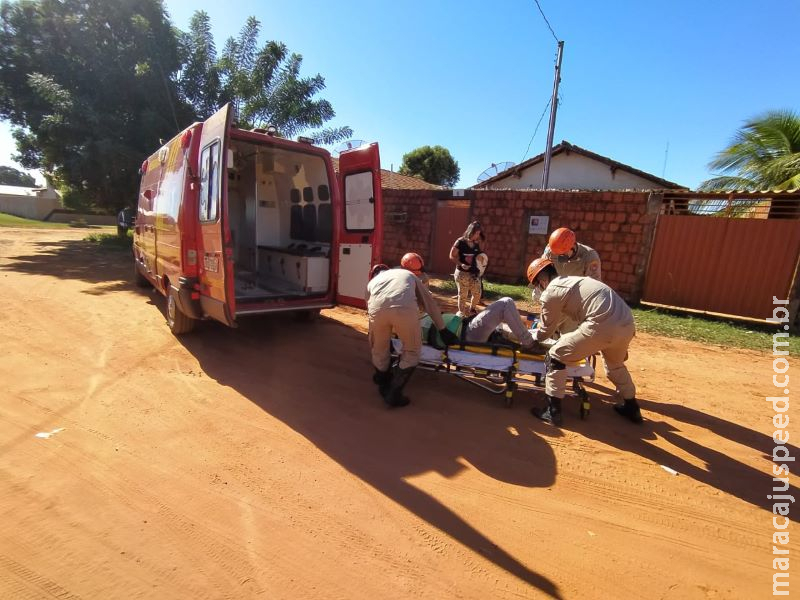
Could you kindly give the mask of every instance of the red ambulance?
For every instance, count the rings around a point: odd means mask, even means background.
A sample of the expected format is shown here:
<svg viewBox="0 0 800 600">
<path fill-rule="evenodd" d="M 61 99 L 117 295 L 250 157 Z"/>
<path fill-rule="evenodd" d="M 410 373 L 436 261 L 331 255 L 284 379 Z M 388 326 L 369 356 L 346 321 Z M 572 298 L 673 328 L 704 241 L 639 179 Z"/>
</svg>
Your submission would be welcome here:
<svg viewBox="0 0 800 600">
<path fill-rule="evenodd" d="M 380 162 L 377 143 L 340 153 L 338 179 L 329 153 L 303 137 L 291 142 L 264 130 L 244 131 L 231 124 L 232 110 L 228 104 L 203 123 L 195 123 L 173 138 L 143 163 L 133 247 L 137 285 L 152 285 L 167 298 L 168 325 L 174 334 L 188 333 L 200 319 L 214 319 L 233 327 L 241 316 L 283 311 L 314 311 L 340 303 L 363 307 L 369 270 L 379 262 L 382 233 Z"/>
</svg>

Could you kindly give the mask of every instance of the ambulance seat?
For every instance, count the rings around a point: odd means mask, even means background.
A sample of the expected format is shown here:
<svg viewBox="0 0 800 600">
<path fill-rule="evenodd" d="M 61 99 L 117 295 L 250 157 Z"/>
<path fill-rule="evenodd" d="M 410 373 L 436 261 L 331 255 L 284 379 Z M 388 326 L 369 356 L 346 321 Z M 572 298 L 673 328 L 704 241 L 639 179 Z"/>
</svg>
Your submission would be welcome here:
<svg viewBox="0 0 800 600">
<path fill-rule="evenodd" d="M 318 208 L 318 214 L 315 241 L 327 243 L 330 243 L 332 238 L 332 207 L 330 201 L 330 195 L 328 185 L 318 185 L 318 197 L 320 201 Z"/>
<path fill-rule="evenodd" d="M 312 202 L 304 205 L 302 209 L 303 229 L 303 234 L 300 239 L 307 241 L 316 241 L 315 234 L 316 236 L 317 220 L 317 208 Z"/>
<path fill-rule="evenodd" d="M 291 204 L 290 211 L 290 238 L 297 240 L 303 239 L 304 229 L 303 220 L 303 211 L 300 202 L 300 190 L 296 188 L 292 188 L 290 191 L 290 200 Z"/>
<path fill-rule="evenodd" d="M 315 241 L 317 218 L 317 210 L 314 201 L 314 196 L 313 189 L 309 186 L 305 186 L 302 191 L 304 204 L 302 209 L 303 227 L 303 235 L 302 239 L 306 241 Z"/>
</svg>

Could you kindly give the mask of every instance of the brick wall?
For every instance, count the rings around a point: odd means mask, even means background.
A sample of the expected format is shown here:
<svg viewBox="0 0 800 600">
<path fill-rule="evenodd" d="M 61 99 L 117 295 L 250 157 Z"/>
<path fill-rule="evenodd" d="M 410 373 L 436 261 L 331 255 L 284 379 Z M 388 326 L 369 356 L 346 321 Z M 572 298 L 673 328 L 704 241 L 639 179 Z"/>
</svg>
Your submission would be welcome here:
<svg viewBox="0 0 800 600">
<path fill-rule="evenodd" d="M 579 240 L 597 250 L 602 260 L 603 280 L 628 300 L 638 301 L 641 297 L 647 260 L 660 198 L 647 192 L 566 192 L 469 190 L 466 197 L 472 202 L 472 218 L 480 221 L 487 237 L 484 247 L 490 259 L 487 277 L 491 280 L 510 283 L 524 281 L 525 271 L 530 261 L 541 254 L 547 242 L 547 235 L 528 235 L 529 215 L 550 216 L 548 234 L 557 227 L 566 226 L 574 230 Z M 384 259 L 395 265 L 407 248 L 417 248 L 429 256 L 433 249 L 433 237 L 437 199 L 452 198 L 445 192 L 384 190 Z M 406 213 L 408 222 L 398 223 L 390 213 Z"/>
<path fill-rule="evenodd" d="M 382 261 L 392 266 L 399 265 L 401 257 L 410 250 L 421 252 L 425 258 L 430 257 L 436 198 L 431 190 L 391 190 L 383 189 L 384 221 L 384 236 L 382 250 Z M 403 218 L 405 222 L 396 222 Z"/>
</svg>

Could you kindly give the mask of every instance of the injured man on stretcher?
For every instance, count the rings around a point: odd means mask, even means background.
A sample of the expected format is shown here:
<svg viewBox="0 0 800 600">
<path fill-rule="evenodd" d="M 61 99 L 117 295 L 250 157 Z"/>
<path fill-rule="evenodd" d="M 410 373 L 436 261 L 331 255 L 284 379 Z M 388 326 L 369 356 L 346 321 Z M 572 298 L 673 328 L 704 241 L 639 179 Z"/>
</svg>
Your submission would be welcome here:
<svg viewBox="0 0 800 600">
<path fill-rule="evenodd" d="M 456 335 L 463 343 L 484 343 L 500 339 L 507 343 L 518 344 L 523 352 L 531 354 L 544 354 L 549 346 L 545 343 L 541 343 L 535 340 L 531 332 L 522 320 L 514 302 L 510 297 L 503 297 L 493 303 L 473 317 L 464 319 L 454 314 L 442 314 L 447 329 Z M 423 342 L 441 347 L 444 345 L 435 327 L 431 329 L 431 319 L 426 315 L 421 322 L 423 330 Z M 431 339 L 434 334 L 435 338 Z"/>
</svg>

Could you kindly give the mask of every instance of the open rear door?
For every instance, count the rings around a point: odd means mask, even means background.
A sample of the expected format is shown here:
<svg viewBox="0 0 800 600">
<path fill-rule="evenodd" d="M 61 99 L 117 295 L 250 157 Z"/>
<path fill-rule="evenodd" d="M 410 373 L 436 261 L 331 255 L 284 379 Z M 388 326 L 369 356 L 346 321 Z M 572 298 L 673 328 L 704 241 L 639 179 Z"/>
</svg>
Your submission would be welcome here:
<svg viewBox="0 0 800 600">
<path fill-rule="evenodd" d="M 338 235 L 338 252 L 337 303 L 364 308 L 366 290 L 371 266 L 380 262 L 383 223 L 379 149 L 376 142 L 359 148 L 342 152 L 339 158 L 339 178 L 342 201 Z"/>
<path fill-rule="evenodd" d="M 199 155 L 199 167 L 200 187 L 198 205 L 199 228 L 202 253 L 199 278 L 201 290 L 200 301 L 205 314 L 230 326 L 235 324 L 235 302 L 232 246 L 227 211 L 227 172 L 225 163 L 227 154 L 228 136 L 232 110 L 230 104 L 227 104 L 203 124 Z"/>
</svg>

